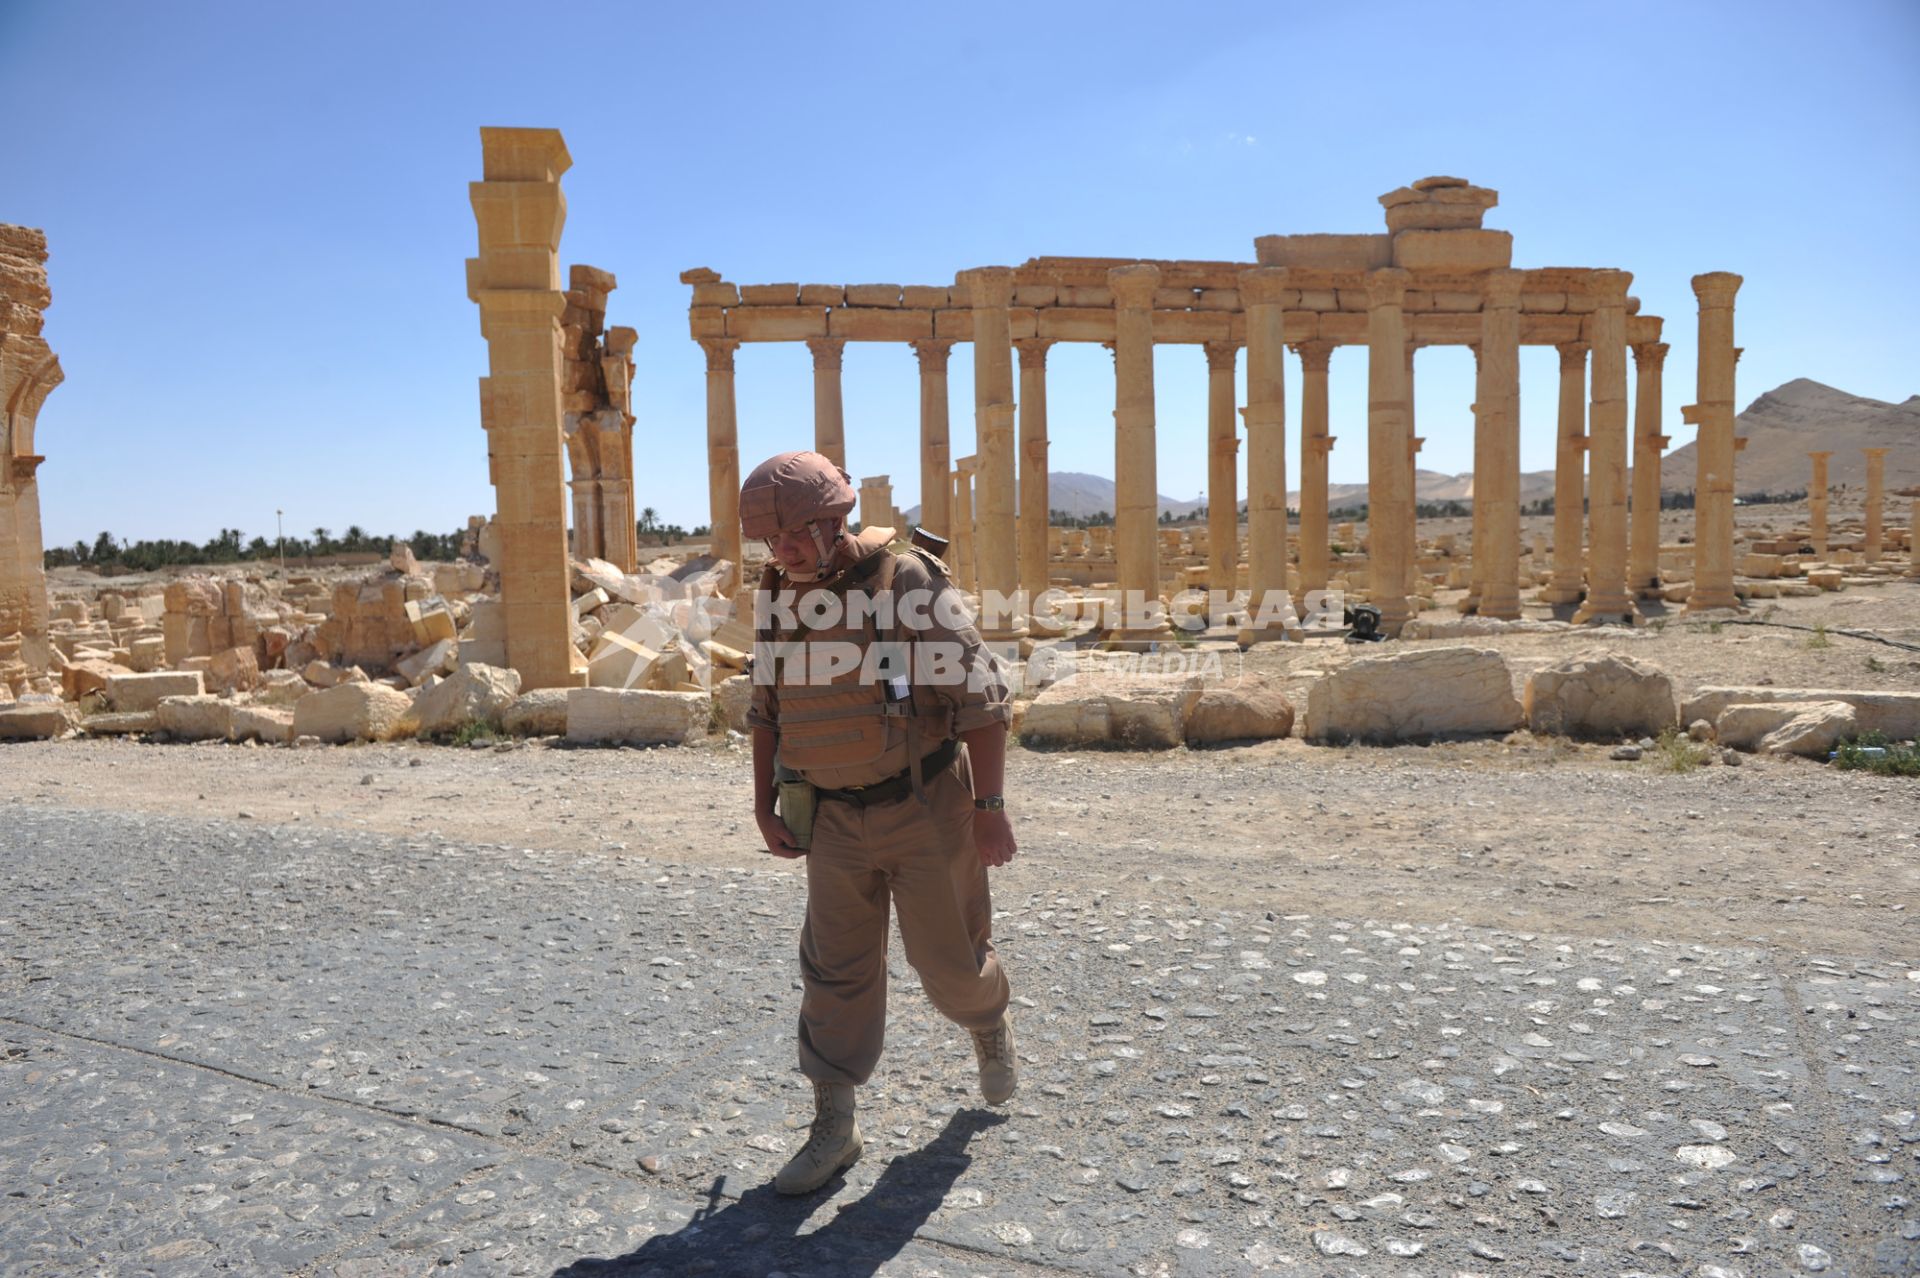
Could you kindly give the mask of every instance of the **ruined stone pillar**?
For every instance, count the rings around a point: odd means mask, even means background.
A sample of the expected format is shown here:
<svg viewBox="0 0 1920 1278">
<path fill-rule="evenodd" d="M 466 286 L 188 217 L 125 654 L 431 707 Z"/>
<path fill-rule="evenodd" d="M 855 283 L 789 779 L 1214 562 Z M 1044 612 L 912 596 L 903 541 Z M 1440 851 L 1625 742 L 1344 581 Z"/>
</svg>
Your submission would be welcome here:
<svg viewBox="0 0 1920 1278">
<path fill-rule="evenodd" d="M 36 472 L 43 459 L 35 450 L 36 417 L 50 391 L 64 379 L 59 362 L 42 336 L 44 311 L 52 302 L 45 264 L 48 254 L 42 230 L 0 223 L 0 641 L 18 634 L 20 668 L 11 673 L 0 667 L 0 687 L 16 693 L 27 689 L 29 679 L 41 678 L 50 666 L 49 606 Z"/>
<path fill-rule="evenodd" d="M 1864 523 L 1865 527 L 1863 552 L 1865 563 L 1877 563 L 1883 554 L 1884 461 L 1887 448 L 1864 448 L 1866 472 Z"/>
<path fill-rule="evenodd" d="M 967 289 L 973 321 L 977 469 L 974 481 L 975 566 L 982 598 L 980 633 L 989 640 L 1015 638 L 1024 632 L 1016 528 L 1016 412 L 1010 320 L 1013 280 L 1011 267 L 980 267 L 964 272 L 960 280 Z"/>
<path fill-rule="evenodd" d="M 1293 348 L 1300 358 L 1303 377 L 1301 443 L 1301 472 L 1299 569 L 1301 594 L 1326 590 L 1329 572 L 1328 483 L 1329 455 L 1335 439 L 1329 434 L 1328 374 L 1334 342 L 1312 341 L 1295 344 Z"/>
<path fill-rule="evenodd" d="M 1281 602 L 1287 588 L 1287 527 L 1285 441 L 1285 307 L 1298 298 L 1285 267 L 1257 267 L 1240 272 L 1238 278 L 1241 303 L 1246 316 L 1248 385 L 1246 406 L 1248 515 L 1247 552 L 1249 591 L 1247 605 L 1249 625 L 1239 636 L 1243 643 L 1281 635 L 1295 621 L 1295 610 Z"/>
<path fill-rule="evenodd" d="M 948 369 L 952 341 L 925 339 L 910 343 L 918 359 L 920 371 L 920 448 L 921 526 L 937 536 L 952 539 Z"/>
<path fill-rule="evenodd" d="M 740 344 L 737 339 L 702 339 L 699 343 L 706 355 L 707 431 L 709 462 L 710 550 L 712 554 L 735 564 L 722 593 L 730 596 L 741 585 L 742 533 L 739 511 L 740 477 L 734 374 L 735 353 Z"/>
<path fill-rule="evenodd" d="M 813 356 L 814 384 L 815 450 L 845 469 L 844 410 L 841 378 L 845 338 L 808 338 L 806 343 Z"/>
<path fill-rule="evenodd" d="M 1627 290 L 1632 275 L 1620 270 L 1598 270 L 1590 275 L 1596 308 L 1585 322 L 1593 357 L 1591 374 L 1588 585 L 1585 602 L 1575 615 L 1575 622 L 1635 621 L 1639 614 L 1627 589 L 1628 529 L 1627 506 L 1628 423 L 1625 331 Z"/>
<path fill-rule="evenodd" d="M 1735 430 L 1735 367 L 1738 356 L 1734 346 L 1733 303 L 1743 277 L 1724 271 L 1693 276 L 1692 283 L 1699 305 L 1696 403 L 1683 408 L 1683 419 L 1698 426 L 1695 504 L 1695 573 L 1685 612 L 1741 607 L 1733 588 L 1733 560 L 1736 435 Z"/>
<path fill-rule="evenodd" d="M 1909 563 L 1908 576 L 1912 579 L 1920 580 L 1920 497 L 1913 501 L 1910 513 L 1910 530 L 1908 543 Z"/>
<path fill-rule="evenodd" d="M 1369 398 L 1369 598 L 1381 612 L 1381 632 L 1397 637 L 1412 611 L 1405 589 L 1408 575 L 1406 530 L 1412 519 L 1413 494 L 1409 482 L 1408 458 L 1411 436 L 1408 423 L 1406 329 L 1402 304 L 1411 273 L 1401 268 L 1382 268 L 1368 272 Z"/>
<path fill-rule="evenodd" d="M 977 552 L 975 505 L 975 484 L 979 463 L 977 454 L 957 459 L 954 475 L 954 492 L 952 504 L 953 531 L 951 545 L 955 560 L 952 566 L 963 591 L 976 592 L 980 589 Z"/>
<path fill-rule="evenodd" d="M 481 413 L 489 444 L 490 477 L 497 492 L 496 530 L 500 541 L 501 614 L 505 622 L 507 661 L 520 675 L 524 689 L 583 685 L 586 659 L 573 648 L 561 402 L 562 368 L 560 321 L 566 306 L 556 255 L 567 211 L 559 180 L 571 163 L 560 132 L 549 129 L 482 128 L 483 180 L 469 186 L 478 228 L 479 256 L 468 261 L 468 294 L 478 305 L 489 352 L 489 374 L 481 382 Z"/>
<path fill-rule="evenodd" d="M 1628 579 L 1628 591 L 1643 597 L 1655 597 L 1660 589 L 1659 556 L 1663 452 L 1671 440 L 1659 432 L 1662 409 L 1662 369 L 1669 346 L 1661 342 L 1636 343 L 1632 348 L 1635 364 L 1634 449 L 1631 477 L 1632 499 Z"/>
<path fill-rule="evenodd" d="M 1238 345 L 1228 340 L 1203 344 L 1209 372 L 1208 429 L 1208 507 L 1207 528 L 1208 584 L 1210 596 L 1230 601 L 1235 593 L 1238 569 L 1238 448 L 1235 373 Z M 1209 611 L 1209 622 L 1219 625 L 1225 617 Z"/>
<path fill-rule="evenodd" d="M 1808 495 L 1811 537 L 1815 554 L 1824 559 L 1828 553 L 1829 534 L 1828 525 L 1829 495 L 1828 460 L 1833 454 L 1829 451 L 1808 452 L 1812 465 L 1812 475 Z"/>
<path fill-rule="evenodd" d="M 1119 585 L 1126 614 L 1122 628 L 1127 637 L 1150 638 L 1164 632 L 1166 622 L 1138 614 L 1137 609 L 1153 610 L 1160 593 L 1157 527 L 1157 467 L 1152 324 L 1152 306 L 1161 273 L 1155 265 L 1139 264 L 1110 268 L 1107 276 L 1115 307 L 1116 433 L 1115 550 Z"/>
<path fill-rule="evenodd" d="M 1584 577 L 1580 537 L 1584 520 L 1584 461 L 1587 444 L 1585 435 L 1586 359 L 1589 348 L 1585 342 L 1560 343 L 1560 380 L 1554 502 L 1552 577 L 1539 596 L 1542 602 L 1560 604 L 1575 602 L 1581 597 Z"/>
<path fill-rule="evenodd" d="M 1414 379 L 1416 343 L 1409 341 L 1406 348 L 1406 429 L 1408 440 L 1406 458 L 1407 476 L 1406 480 L 1409 503 L 1405 534 L 1405 551 L 1407 570 L 1407 590 L 1411 596 L 1423 579 L 1418 560 L 1417 505 L 1417 455 L 1424 445 L 1424 439 L 1417 434 L 1416 407 L 1416 391 Z"/>
<path fill-rule="evenodd" d="M 1519 380 L 1519 317 L 1521 276 L 1513 270 L 1490 270 L 1485 285 L 1476 380 L 1476 467 L 1473 505 L 1479 520 L 1473 550 L 1479 588 L 1477 610 L 1480 616 L 1513 621 L 1521 616 L 1518 588 L 1520 449 Z"/>
<path fill-rule="evenodd" d="M 873 527 L 894 527 L 891 483 L 888 475 L 861 478 L 858 491 L 859 507 L 859 518 L 863 529 Z"/>
<path fill-rule="evenodd" d="M 1015 343 L 1019 351 L 1020 379 L 1019 397 L 1018 542 L 1018 579 L 1029 600 L 1048 588 L 1050 577 L 1048 535 L 1049 518 L 1048 445 L 1046 361 L 1051 339 L 1025 338 Z"/>
</svg>

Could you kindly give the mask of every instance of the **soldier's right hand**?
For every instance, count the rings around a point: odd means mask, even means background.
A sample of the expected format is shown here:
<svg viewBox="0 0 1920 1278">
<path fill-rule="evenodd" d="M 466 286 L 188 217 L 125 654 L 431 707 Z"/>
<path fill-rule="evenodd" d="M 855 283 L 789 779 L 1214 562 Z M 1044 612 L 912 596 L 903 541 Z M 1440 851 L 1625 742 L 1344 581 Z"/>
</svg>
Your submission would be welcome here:
<svg viewBox="0 0 1920 1278">
<path fill-rule="evenodd" d="M 799 847 L 786 823 L 774 812 L 756 813 L 756 820 L 768 853 L 784 859 L 793 859 L 806 855 L 806 850 Z"/>
</svg>

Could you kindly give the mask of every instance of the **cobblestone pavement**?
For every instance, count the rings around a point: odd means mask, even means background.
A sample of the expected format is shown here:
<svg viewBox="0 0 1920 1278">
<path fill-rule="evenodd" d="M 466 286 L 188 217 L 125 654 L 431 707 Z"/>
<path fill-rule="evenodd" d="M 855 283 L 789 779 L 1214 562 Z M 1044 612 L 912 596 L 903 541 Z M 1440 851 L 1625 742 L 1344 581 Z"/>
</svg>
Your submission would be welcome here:
<svg viewBox="0 0 1920 1278">
<path fill-rule="evenodd" d="M 1920 1273 L 1920 970 L 1840 955 L 1791 960 L 1761 949 L 1619 941 L 1293 913 L 1265 886 L 1234 909 L 1201 908 L 1133 865 L 1099 877 L 1029 857 L 996 877 L 997 928 L 1016 983 L 1022 1089 L 1003 1112 L 977 1105 L 966 1036 L 931 1013 L 896 948 L 888 1053 L 861 1100 L 868 1155 L 817 1198 L 780 1201 L 766 1183 L 803 1134 L 811 1097 L 793 1066 L 798 874 L 764 859 L 732 869 L 352 832 L 13 806 L 0 833 L 0 1268 L 10 1275 L 272 1273 L 324 1275 L 697 1273 L 759 1275 L 1193 1274 L 1875 1275 Z"/>
</svg>

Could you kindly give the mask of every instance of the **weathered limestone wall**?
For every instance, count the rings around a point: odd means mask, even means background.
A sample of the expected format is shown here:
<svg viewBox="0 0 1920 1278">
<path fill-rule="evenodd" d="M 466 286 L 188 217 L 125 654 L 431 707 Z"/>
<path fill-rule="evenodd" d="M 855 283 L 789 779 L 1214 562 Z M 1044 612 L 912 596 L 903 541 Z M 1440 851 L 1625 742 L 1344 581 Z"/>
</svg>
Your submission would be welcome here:
<svg viewBox="0 0 1920 1278">
<path fill-rule="evenodd" d="M 46 395 L 64 378 L 58 362 L 42 336 L 43 312 L 52 300 L 46 271 L 47 249 L 43 231 L 0 223 L 0 640 L 8 651 L 17 645 L 17 656 L 0 658 L 0 682 L 14 683 L 47 670 L 50 660 L 48 633 L 49 612 L 36 473 L 42 458 L 35 450 L 35 424 Z"/>
<path fill-rule="evenodd" d="M 562 347 L 565 360 L 563 391 L 563 427 L 572 477 L 574 553 L 579 558 L 602 558 L 630 574 L 638 569 L 638 548 L 632 478 L 632 399 L 634 328 L 604 326 L 608 297 L 618 284 L 613 274 L 588 266 L 572 266 L 562 323 Z"/>
</svg>

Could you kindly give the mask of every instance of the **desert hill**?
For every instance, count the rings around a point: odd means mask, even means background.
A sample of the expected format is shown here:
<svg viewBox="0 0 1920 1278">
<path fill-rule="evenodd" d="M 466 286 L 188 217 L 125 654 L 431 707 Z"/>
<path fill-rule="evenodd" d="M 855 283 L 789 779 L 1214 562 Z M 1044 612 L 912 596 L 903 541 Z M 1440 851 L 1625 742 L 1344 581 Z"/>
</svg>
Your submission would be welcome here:
<svg viewBox="0 0 1920 1278">
<path fill-rule="evenodd" d="M 1808 487 L 1811 469 L 1806 453 L 1815 450 L 1833 451 L 1828 475 L 1831 485 L 1863 485 L 1865 477 L 1864 447 L 1886 447 L 1885 480 L 1888 492 L 1920 483 L 1920 394 L 1897 404 L 1857 396 L 1803 377 L 1787 383 L 1756 398 L 1736 419 L 1736 434 L 1750 441 L 1736 459 L 1736 492 L 1796 491 Z M 1695 487 L 1696 445 L 1691 442 L 1665 455 L 1662 468 L 1663 489 L 1684 492 Z"/>
</svg>

